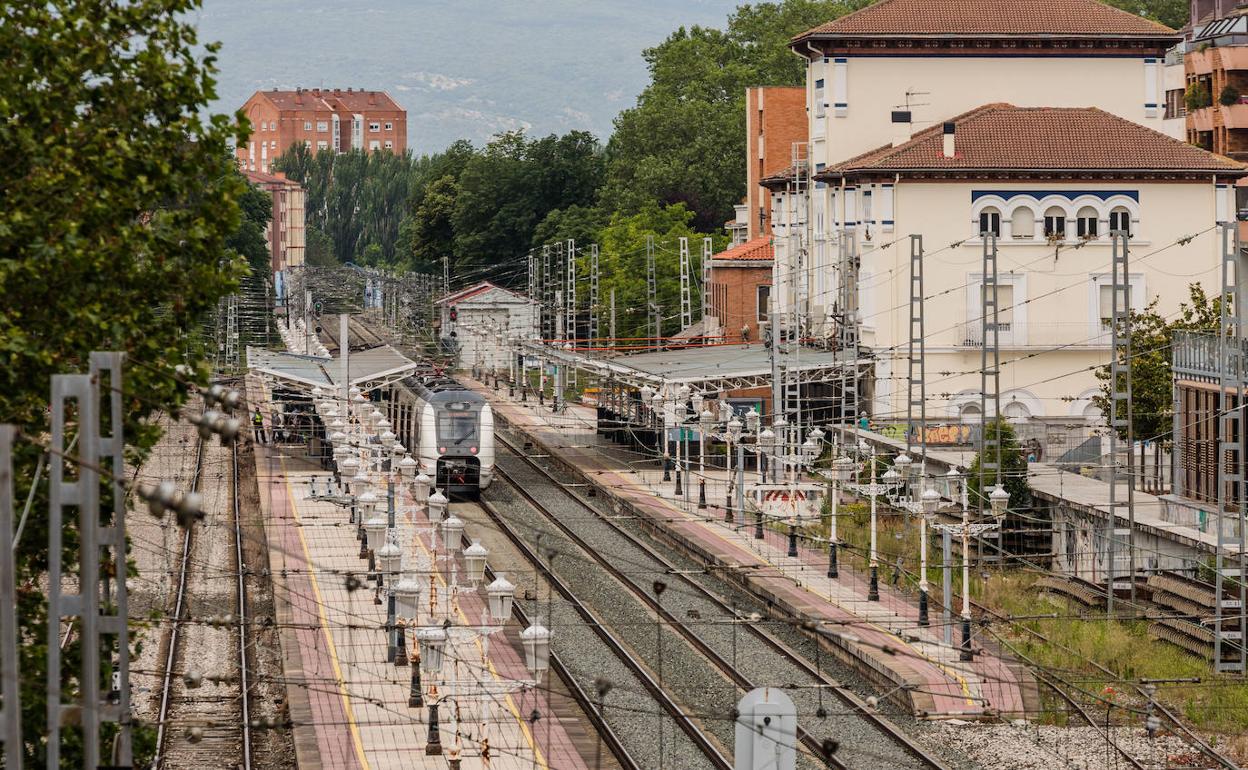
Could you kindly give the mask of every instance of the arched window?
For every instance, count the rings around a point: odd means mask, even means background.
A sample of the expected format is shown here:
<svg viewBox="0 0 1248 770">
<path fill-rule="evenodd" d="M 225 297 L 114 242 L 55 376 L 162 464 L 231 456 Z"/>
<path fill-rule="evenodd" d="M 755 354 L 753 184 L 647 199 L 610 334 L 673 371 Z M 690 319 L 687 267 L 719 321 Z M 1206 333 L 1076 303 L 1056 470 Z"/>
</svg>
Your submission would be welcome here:
<svg viewBox="0 0 1248 770">
<path fill-rule="evenodd" d="M 1132 236 L 1131 229 L 1131 216 L 1129 211 L 1123 207 L 1116 207 L 1109 213 L 1109 229 L 1111 233 L 1121 230 L 1126 232 L 1128 237 Z"/>
<path fill-rule="evenodd" d="M 959 412 L 959 418 L 961 422 L 968 423 L 977 424 L 981 422 L 981 411 L 979 405 L 975 403 L 967 403 L 962 406 Z"/>
<path fill-rule="evenodd" d="M 1082 239 L 1092 239 L 1097 237 L 1098 233 L 1098 229 L 1099 219 L 1097 211 L 1092 207 L 1086 206 L 1079 209 L 1077 216 L 1077 236 Z"/>
<path fill-rule="evenodd" d="M 1016 424 L 1026 422 L 1031 416 L 1030 411 L 1025 404 L 1019 401 L 1011 401 L 1004 406 L 1002 410 L 1003 415 L 1008 422 Z"/>
<path fill-rule="evenodd" d="M 1034 238 L 1035 230 L 1035 213 L 1029 206 L 1019 206 L 1013 212 L 1011 221 L 1012 229 L 1012 235 L 1014 239 L 1030 239 Z"/>
<path fill-rule="evenodd" d="M 1044 234 L 1046 238 L 1055 239 L 1064 239 L 1066 234 L 1066 218 L 1064 210 L 1058 207 L 1051 207 L 1045 212 L 1044 223 Z"/>
<path fill-rule="evenodd" d="M 989 232 L 996 236 L 1000 236 L 1001 215 L 999 210 L 993 207 L 987 207 L 979 214 L 979 233 Z"/>
</svg>

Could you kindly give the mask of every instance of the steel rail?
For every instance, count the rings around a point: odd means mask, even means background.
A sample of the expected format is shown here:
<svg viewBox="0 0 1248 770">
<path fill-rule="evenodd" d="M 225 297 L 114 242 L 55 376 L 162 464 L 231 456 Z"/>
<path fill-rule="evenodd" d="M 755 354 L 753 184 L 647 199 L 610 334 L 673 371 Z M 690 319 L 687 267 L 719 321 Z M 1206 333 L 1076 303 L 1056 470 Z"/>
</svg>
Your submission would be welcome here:
<svg viewBox="0 0 1248 770">
<path fill-rule="evenodd" d="M 624 745 L 618 735 L 606 720 L 598 704 L 593 701 L 558 655 L 552 650 L 549 655 L 552 667 L 568 687 L 571 694 L 597 732 L 624 770 L 643 770 Z M 521 625 L 527 627 L 531 625 L 530 619 L 519 603 L 512 603 L 513 613 Z M 492 581 L 496 576 L 495 571 L 487 566 L 485 575 Z M 471 545 L 471 540 L 465 535 L 461 535 L 461 542 L 464 547 Z"/>
<path fill-rule="evenodd" d="M 740 688 L 749 691 L 756 687 L 749 679 L 718 653 L 703 639 L 647 592 L 564 523 L 498 464 L 495 457 L 494 473 L 508 482 L 531 505 L 590 558 L 638 598 L 706 659 L 727 678 Z M 826 751 L 819 740 L 797 725 L 797 739 L 815 758 L 823 760 L 833 768 L 847 769 L 847 765 Z M 583 507 L 583 503 L 552 478 L 552 483 Z M 504 439 L 503 443 L 515 454 L 515 447 Z M 684 575 L 677 575 L 685 580 Z"/>
<path fill-rule="evenodd" d="M 519 484 L 496 462 L 496 474 L 508 481 L 513 488 L 609 574 L 632 592 L 665 621 L 704 657 L 711 661 L 726 677 L 745 690 L 754 689 L 755 685 L 702 639 L 696 633 L 627 575 L 569 528 Z M 781 641 L 748 623 L 747 628 L 790 662 L 796 665 L 874 723 L 886 735 L 930 767 L 945 770 L 946 766 L 907 738 L 893 725 L 885 728 L 883 718 L 866 710 L 865 703 L 854 697 L 849 699 L 843 687 L 824 676 Z M 500 442 L 548 478 L 562 493 L 605 523 L 663 566 L 668 574 L 680 580 L 726 612 L 732 612 L 727 604 L 686 575 L 682 574 L 666 559 L 614 523 L 602 517 L 599 512 L 569 492 L 549 473 L 520 452 L 504 438 Z M 822 742 L 798 725 L 798 740 L 813 756 L 836 768 L 848 767 L 838 757 L 827 752 Z"/>
<path fill-rule="evenodd" d="M 243 534 L 240 504 L 240 484 L 237 445 L 237 441 L 231 443 L 232 485 L 232 501 L 237 581 L 238 648 L 240 679 L 240 696 L 243 770 L 252 770 L 251 706 L 250 701 L 250 675 L 247 656 L 247 643 L 245 630 L 248 625 L 248 618 L 246 596 L 246 572 L 243 549 Z"/>
<path fill-rule="evenodd" d="M 522 538 L 490 502 L 483 500 L 477 502 L 499 529 L 543 576 L 547 583 L 563 597 L 591 629 L 642 683 L 645 688 L 662 708 L 670 714 L 674 720 L 705 756 L 720 770 L 733 770 L 733 765 L 716 744 L 654 679 L 649 670 L 600 620 L 549 567 Z"/>
<path fill-rule="evenodd" d="M 907 751 L 930 767 L 942 770 L 948 770 L 948 766 L 925 750 L 896 724 L 882 715 L 871 710 L 861 698 L 851 690 L 828 676 L 820 669 L 769 631 L 750 624 L 749 631 L 767 646 L 811 677 Z M 548 478 L 562 493 L 626 539 L 635 547 L 660 564 L 674 577 L 725 612 L 732 614 L 732 607 L 719 596 L 688 576 L 656 549 L 601 514 L 572 493 L 531 457 L 522 453 L 506 438 L 496 434 L 496 439 L 527 464 Z M 555 523 L 564 531 L 566 526 L 556 519 Z M 526 498 L 530 497 L 527 492 L 521 491 Z M 579 546 L 583 541 L 575 536 Z M 615 567 L 609 566 L 613 571 L 620 572 Z M 673 619 L 683 627 L 678 619 Z"/>
<path fill-rule="evenodd" d="M 161 766 L 168 732 L 167 725 L 168 714 L 172 703 L 172 685 L 182 616 L 185 606 L 188 567 L 189 568 L 193 528 L 188 526 L 185 530 L 181 552 L 179 574 L 163 676 L 160 706 L 158 711 L 156 745 L 152 767 L 157 768 Z M 201 437 L 198 441 L 194 471 L 190 486 L 190 491 L 198 491 L 202 474 L 206 440 Z"/>
</svg>

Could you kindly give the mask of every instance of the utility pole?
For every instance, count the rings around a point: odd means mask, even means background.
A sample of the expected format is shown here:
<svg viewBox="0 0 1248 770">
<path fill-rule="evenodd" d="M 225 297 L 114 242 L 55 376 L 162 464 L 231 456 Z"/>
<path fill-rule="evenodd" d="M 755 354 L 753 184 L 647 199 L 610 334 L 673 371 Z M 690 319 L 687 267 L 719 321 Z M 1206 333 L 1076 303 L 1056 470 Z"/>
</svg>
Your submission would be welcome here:
<svg viewBox="0 0 1248 770">
<path fill-rule="evenodd" d="M 1242 403 L 1239 395 L 1247 384 L 1244 327 L 1245 304 L 1248 300 L 1248 267 L 1242 257 L 1237 221 L 1221 224 L 1222 237 L 1221 306 L 1218 351 L 1219 381 L 1216 485 L 1217 489 L 1215 579 L 1214 645 L 1213 658 L 1216 672 L 1248 672 L 1248 623 L 1244 618 L 1248 606 L 1248 539 L 1248 478 L 1244 464 Z M 1226 599 L 1228 579 L 1232 588 L 1238 583 L 1238 598 Z M 1232 516 L 1233 527 L 1229 538 L 1223 520 L 1229 512 Z M 1228 556 L 1228 548 L 1238 552 L 1238 557 Z"/>
<path fill-rule="evenodd" d="M 576 291 L 577 277 L 577 267 L 575 239 L 568 239 L 566 243 L 566 311 L 565 332 L 573 347 L 577 338 L 576 316 L 577 312 L 577 295 Z"/>
<path fill-rule="evenodd" d="M 989 230 L 981 233 L 982 244 L 981 323 L 981 391 L 980 396 L 981 418 L 977 507 L 982 521 L 990 510 L 987 481 L 990 476 L 996 479 L 996 484 L 1004 486 L 1000 426 L 1000 392 L 998 254 L 997 236 Z M 980 558 L 984 558 L 983 538 L 979 539 Z M 989 437 L 990 416 L 997 424 Z M 1000 543 L 1004 538 L 999 533 Z"/>
<path fill-rule="evenodd" d="M 557 413 L 561 411 L 564 391 L 564 367 L 556 357 L 554 365 L 555 369 L 554 388 L 552 403 L 552 412 Z M 564 317 L 558 313 L 555 318 L 556 330 L 556 339 L 563 339 L 565 332 L 563 328 Z M 562 304 L 562 291 L 556 291 L 556 302 Z"/>
<path fill-rule="evenodd" d="M 599 249 L 598 244 L 591 244 L 590 248 L 589 327 L 589 338 L 596 341 L 599 337 L 599 301 Z"/>
<path fill-rule="evenodd" d="M 709 312 L 710 301 L 709 296 L 711 262 L 713 258 L 713 242 L 711 237 L 704 237 L 703 242 L 702 257 L 700 266 L 701 270 L 700 317 L 703 321 L 703 336 L 708 333 L 705 322 Z"/>
<path fill-rule="evenodd" d="M 449 256 L 442 256 L 442 263 L 443 272 L 442 283 L 442 295 L 446 296 L 450 294 L 449 285 L 449 277 L 450 273 L 449 266 Z"/>
<path fill-rule="evenodd" d="M 0 425 L 0 743 L 3 747 L 4 766 L 13 770 L 21 770 L 23 747 L 21 732 L 21 718 L 15 585 L 15 549 L 13 545 L 14 490 L 13 479 L 13 445 L 16 435 L 16 427 L 12 425 Z"/>
<path fill-rule="evenodd" d="M 614 346 L 616 338 L 616 290 L 612 288 L 609 295 L 609 324 L 608 335 Z"/>
<path fill-rule="evenodd" d="M 540 302 L 542 324 L 541 325 L 543 339 L 550 340 L 553 335 L 553 325 L 551 315 L 553 311 L 553 299 L 551 269 L 551 250 L 549 244 L 543 244 L 542 249 L 542 289 Z"/>
<path fill-rule="evenodd" d="M 129 657 L 125 579 L 125 511 L 121 389 L 121 353 L 92 353 L 90 374 L 53 375 L 51 449 L 57 461 L 50 464 L 48 603 L 47 718 L 47 767 L 53 770 L 60 766 L 61 731 L 70 716 L 81 730 L 83 767 L 95 767 L 105 764 L 101 747 L 101 722 L 119 723 L 115 751 L 121 766 L 131 766 L 129 695 Z M 64 685 L 59 643 L 64 618 L 77 623 L 82 658 L 76 676 L 79 700 L 67 703 L 63 701 Z M 75 509 L 78 515 L 77 593 L 67 594 L 63 582 L 69 564 L 62 562 L 66 511 Z M 109 462 L 114 513 L 106 526 L 100 516 L 101 455 Z M 112 638 L 117 670 L 110 692 L 102 697 L 100 685 L 104 637 Z M 101 383 L 107 371 L 111 436 L 100 436 Z M 72 447 L 65 428 L 71 420 L 77 424 L 78 440 Z M 101 556 L 118 578 L 110 589 L 106 573 L 101 570 Z M 66 481 L 64 457 L 75 465 L 75 478 Z"/>
<path fill-rule="evenodd" d="M 661 322 L 657 300 L 657 287 L 653 235 L 646 235 L 647 300 L 646 312 L 652 315 L 651 334 L 653 347 L 657 350 L 659 346 L 661 335 Z"/>
<path fill-rule="evenodd" d="M 913 458 L 911 451 L 915 430 L 919 433 L 922 446 L 922 459 L 919 464 L 920 474 L 919 492 L 920 498 L 926 486 L 927 449 L 925 427 L 926 421 L 924 285 L 923 246 L 921 234 L 911 234 L 910 239 L 910 336 L 908 350 L 908 385 L 906 439 L 907 454 Z M 919 624 L 925 626 L 929 624 L 929 608 L 927 570 L 927 513 L 920 510 L 920 537 L 921 559 L 919 607 Z M 914 422 L 917 411 L 918 423 Z"/>
<path fill-rule="evenodd" d="M 680 327 L 683 332 L 692 325 L 692 310 L 690 280 L 690 273 L 691 269 L 688 237 L 679 237 L 680 299 Z"/>
<path fill-rule="evenodd" d="M 1117 572 L 1117 547 L 1119 538 L 1125 536 L 1127 541 L 1131 603 L 1135 603 L 1136 596 L 1135 583 L 1134 468 L 1133 431 L 1129 248 L 1126 231 L 1110 232 L 1112 243 L 1111 331 L 1113 354 L 1111 358 L 1110 442 L 1109 514 L 1106 526 L 1107 570 L 1107 615 L 1112 616 L 1115 602 L 1114 585 Z M 1127 510 L 1130 526 L 1124 531 L 1117 526 L 1119 506 L 1117 485 L 1120 480 L 1118 453 L 1119 430 L 1125 430 L 1127 454 Z"/>
<path fill-rule="evenodd" d="M 848 420 L 853 438 L 851 451 L 857 451 L 858 410 L 858 363 L 859 341 L 858 295 L 858 262 L 853 231 L 847 228 L 841 230 L 838 246 L 839 267 L 838 302 L 841 320 L 838 331 L 838 347 L 847 362 L 841 369 L 840 387 L 841 391 L 841 420 Z"/>
</svg>

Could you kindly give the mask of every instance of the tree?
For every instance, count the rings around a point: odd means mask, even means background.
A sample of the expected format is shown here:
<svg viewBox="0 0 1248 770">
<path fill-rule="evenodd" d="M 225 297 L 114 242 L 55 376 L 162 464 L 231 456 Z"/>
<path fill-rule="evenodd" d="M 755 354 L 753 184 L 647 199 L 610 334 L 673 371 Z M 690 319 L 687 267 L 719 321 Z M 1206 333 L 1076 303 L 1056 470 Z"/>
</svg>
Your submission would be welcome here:
<svg viewBox="0 0 1248 770">
<path fill-rule="evenodd" d="M 1131 433 L 1139 444 L 1140 460 L 1140 486 L 1144 484 L 1145 450 L 1146 442 L 1152 442 L 1155 449 L 1155 485 L 1160 486 L 1160 458 L 1164 448 L 1172 443 L 1173 395 L 1173 376 L 1171 360 L 1175 332 L 1180 330 L 1216 332 L 1220 324 L 1221 299 L 1215 297 L 1209 300 L 1200 284 L 1189 284 L 1189 302 L 1181 303 L 1178 317 L 1169 322 L 1158 311 L 1156 298 L 1141 312 L 1130 311 L 1131 379 Z M 1095 375 L 1100 382 L 1101 392 L 1091 399 L 1108 422 L 1113 388 L 1109 365 L 1097 369 Z M 1125 425 L 1114 429 L 1120 439 L 1127 440 L 1128 432 Z"/>
<path fill-rule="evenodd" d="M 729 19 L 726 31 L 701 27 L 678 29 L 659 45 L 643 53 L 652 77 L 633 108 L 620 113 L 615 122 L 615 131 L 607 147 L 607 177 L 600 201 L 605 209 L 631 215 L 654 200 L 662 204 L 683 203 L 695 213 L 694 224 L 699 230 L 716 230 L 729 218 L 745 187 L 744 93 L 747 87 L 760 85 L 800 85 L 804 80 L 804 63 L 787 48 L 792 36 L 865 5 L 866 1 L 785 0 L 740 6 Z"/>
<path fill-rule="evenodd" d="M 1105 0 L 1108 4 L 1141 16 L 1152 19 L 1176 30 L 1182 28 L 1187 24 L 1190 15 L 1188 0 Z"/>
<path fill-rule="evenodd" d="M 997 418 L 984 423 L 982 428 L 985 432 L 985 445 L 997 438 L 1001 443 L 1001 464 L 1000 475 L 1002 485 L 1010 495 L 1008 506 L 1011 511 L 1027 510 L 1031 505 L 1031 495 L 1027 474 L 1027 460 L 1013 428 L 1005 419 Z M 987 511 L 989 494 L 998 481 L 998 471 L 994 469 L 987 470 L 982 492 L 979 477 L 983 458 L 977 453 L 969 469 L 967 481 L 971 508 L 977 508 L 981 499 Z M 994 456 L 992 462 L 997 462 Z"/>
<path fill-rule="evenodd" d="M 327 267 L 337 266 L 338 262 L 334 255 L 334 248 L 332 239 L 322 231 L 312 225 L 308 225 L 305 230 L 305 263 L 310 266 Z"/>
<path fill-rule="evenodd" d="M 455 175 L 447 174 L 434 181 L 419 191 L 410 214 L 405 218 L 400 228 L 400 253 L 408 266 L 414 270 L 429 271 L 438 266 L 442 257 L 451 255 L 454 249 L 455 233 L 453 221 L 459 189 Z"/>
<path fill-rule="evenodd" d="M 207 376 L 195 330 L 220 297 L 234 290 L 246 266 L 225 244 L 240 222 L 238 201 L 245 191 L 229 160 L 229 142 L 245 142 L 246 132 L 225 116 L 201 117 L 215 94 L 215 45 L 200 47 L 188 18 L 199 5 L 195 0 L 132 0 L 122 3 L 64 0 L 54 3 L 9 3 L 4 7 L 0 43 L 6 76 L 0 81 L 0 190 L 4 191 L 0 219 L 0 420 L 18 425 L 24 438 L 16 448 L 15 480 L 19 499 L 26 497 L 47 430 L 49 379 L 53 374 L 86 371 L 91 350 L 126 351 L 124 413 L 129 459 L 136 463 L 159 435 L 152 415 L 182 405 L 188 394 L 172 369 L 178 362 L 193 367 L 201 381 Z M 30 766 L 44 764 L 46 627 L 47 518 L 32 515 L 16 548 L 24 740 Z M 80 743 L 71 728 L 61 748 L 62 767 L 81 768 Z M 35 489 L 35 511 L 47 507 L 45 487 Z M 140 764 L 148 732 L 136 736 Z M 78 655 L 72 642 L 66 658 Z"/>
<path fill-rule="evenodd" d="M 270 194 L 264 190 L 250 184 L 242 179 L 244 187 L 239 202 L 241 217 L 239 226 L 226 240 L 227 247 L 246 259 L 254 276 L 267 276 L 271 268 L 271 254 L 270 247 L 265 231 L 272 218 L 272 199 Z"/>
</svg>

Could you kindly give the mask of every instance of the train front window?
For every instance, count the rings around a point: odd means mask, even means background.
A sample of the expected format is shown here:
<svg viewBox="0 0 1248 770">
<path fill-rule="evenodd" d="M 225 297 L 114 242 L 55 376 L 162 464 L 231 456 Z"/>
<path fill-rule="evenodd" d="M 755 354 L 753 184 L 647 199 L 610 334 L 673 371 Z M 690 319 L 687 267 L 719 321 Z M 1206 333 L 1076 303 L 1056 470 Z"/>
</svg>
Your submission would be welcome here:
<svg viewBox="0 0 1248 770">
<path fill-rule="evenodd" d="M 478 442 L 477 420 L 477 413 L 470 411 L 461 411 L 443 410 L 439 415 L 437 428 L 440 446 L 462 446 L 469 445 L 476 446 Z"/>
</svg>

